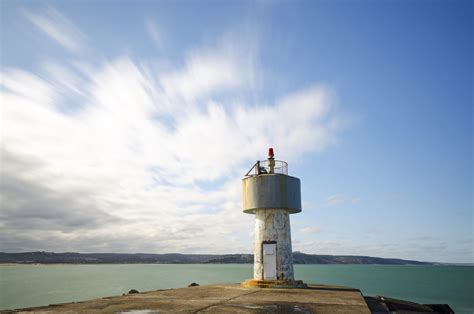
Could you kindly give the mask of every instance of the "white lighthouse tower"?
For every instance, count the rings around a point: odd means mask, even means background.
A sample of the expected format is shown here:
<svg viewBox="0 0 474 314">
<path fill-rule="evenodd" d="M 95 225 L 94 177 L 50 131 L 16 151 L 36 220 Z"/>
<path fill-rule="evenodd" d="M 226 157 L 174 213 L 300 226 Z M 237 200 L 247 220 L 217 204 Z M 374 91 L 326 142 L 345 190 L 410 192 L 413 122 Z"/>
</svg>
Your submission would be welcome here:
<svg viewBox="0 0 474 314">
<path fill-rule="evenodd" d="M 243 213 L 255 214 L 254 265 L 254 278 L 244 281 L 243 286 L 274 287 L 306 287 L 303 282 L 294 280 L 293 260 L 291 238 L 291 234 L 289 214 L 301 212 L 301 202 L 300 179 L 288 175 L 288 166 L 286 162 L 275 160 L 273 148 L 269 148 L 268 159 L 264 161 L 257 161 L 242 180 L 243 190 Z"/>
</svg>

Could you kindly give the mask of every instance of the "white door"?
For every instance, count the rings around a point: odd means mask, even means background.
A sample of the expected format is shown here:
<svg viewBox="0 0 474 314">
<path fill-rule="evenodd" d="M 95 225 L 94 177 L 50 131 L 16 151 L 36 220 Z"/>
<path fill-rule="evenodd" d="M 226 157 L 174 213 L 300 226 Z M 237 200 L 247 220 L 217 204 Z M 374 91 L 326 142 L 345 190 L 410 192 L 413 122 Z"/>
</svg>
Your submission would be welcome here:
<svg viewBox="0 0 474 314">
<path fill-rule="evenodd" d="M 263 254 L 264 280 L 275 280 L 277 279 L 276 268 L 276 245 L 275 243 L 265 244 L 264 242 L 263 247 Z"/>
</svg>

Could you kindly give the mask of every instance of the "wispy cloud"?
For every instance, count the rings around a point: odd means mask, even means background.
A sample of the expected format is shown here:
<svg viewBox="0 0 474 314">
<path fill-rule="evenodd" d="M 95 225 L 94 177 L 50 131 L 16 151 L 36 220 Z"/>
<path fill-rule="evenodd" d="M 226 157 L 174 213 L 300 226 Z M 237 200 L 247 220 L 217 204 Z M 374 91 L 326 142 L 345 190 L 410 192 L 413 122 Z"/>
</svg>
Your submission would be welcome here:
<svg viewBox="0 0 474 314">
<path fill-rule="evenodd" d="M 314 233 L 318 233 L 322 230 L 318 227 L 311 226 L 313 227 L 307 226 L 309 227 L 304 227 L 299 230 L 303 233 L 310 233 L 308 234 Z"/>
<path fill-rule="evenodd" d="M 162 50 L 164 48 L 163 37 L 163 32 L 160 30 L 155 21 L 154 21 L 150 18 L 146 18 L 145 21 L 145 28 L 153 43 L 158 50 Z"/>
<path fill-rule="evenodd" d="M 160 84 L 167 96 L 174 98 L 172 99 L 180 98 L 187 102 L 195 101 L 202 97 L 205 97 L 217 92 L 224 92 L 251 86 L 255 81 L 255 69 L 252 64 L 247 63 L 248 59 L 254 57 L 251 55 L 242 56 L 241 53 L 246 54 L 243 47 L 234 47 L 225 45 L 217 47 L 218 51 L 193 51 L 186 59 L 185 66 L 160 77 Z"/>
<path fill-rule="evenodd" d="M 344 204 L 347 205 L 352 204 L 356 204 L 360 202 L 360 198 L 358 197 L 354 197 L 345 195 L 337 194 L 338 195 L 333 195 L 328 197 L 325 201 L 322 202 L 320 206 L 323 207 L 328 207 L 339 206 Z"/>
<path fill-rule="evenodd" d="M 37 28 L 43 32 L 51 39 L 66 49 L 74 53 L 79 53 L 83 51 L 85 47 L 86 36 L 66 17 L 55 8 L 50 7 L 40 12 L 25 11 L 25 15 L 30 22 L 34 24 Z"/>
<path fill-rule="evenodd" d="M 227 39 L 214 45 L 191 50 L 181 62 L 165 71 L 157 71 L 156 65 L 148 60 L 137 60 L 124 56 L 93 66 L 85 59 L 77 59 L 70 64 L 45 62 L 41 73 L 34 73 L 15 68 L 3 69 L 0 94 L 2 106 L 2 185 L 1 189 L 2 207 L 0 235 L 3 250 L 41 250 L 183 252 L 250 252 L 252 238 L 247 234 L 252 228 L 253 216 L 241 213 L 241 177 L 252 161 L 261 156 L 268 145 L 274 146 L 279 155 L 290 159 L 323 149 L 332 143 L 338 131 L 331 122 L 338 116 L 332 106 L 330 89 L 317 84 L 303 87 L 280 97 L 271 103 L 248 103 L 239 96 L 254 88 L 251 83 L 258 79 L 256 73 L 261 72 L 256 54 L 240 44 Z M 66 23 L 58 12 L 50 9 L 48 15 L 53 16 L 52 22 L 42 17 L 29 15 L 30 19 L 67 48 L 80 49 L 65 35 L 56 35 L 55 30 Z M 226 94 L 225 101 L 217 96 Z M 75 110 L 63 110 L 72 106 Z"/>
</svg>

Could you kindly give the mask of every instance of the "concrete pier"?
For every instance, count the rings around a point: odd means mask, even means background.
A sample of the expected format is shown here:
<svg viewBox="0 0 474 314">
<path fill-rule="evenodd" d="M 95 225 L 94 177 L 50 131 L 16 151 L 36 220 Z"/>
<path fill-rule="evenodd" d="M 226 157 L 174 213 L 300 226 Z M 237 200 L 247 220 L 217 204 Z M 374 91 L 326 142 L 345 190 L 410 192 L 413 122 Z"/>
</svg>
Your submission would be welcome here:
<svg viewBox="0 0 474 314">
<path fill-rule="evenodd" d="M 54 305 L 17 310 L 16 312 L 30 311 L 37 312 L 76 312 L 91 313 L 95 312 L 108 313 L 191 313 L 209 312 L 214 313 L 332 313 L 362 313 L 366 314 L 371 313 L 365 301 L 363 296 L 359 290 L 347 287 L 323 285 L 310 285 L 305 289 L 244 288 L 239 285 L 217 285 L 201 286 L 177 289 L 162 290 L 112 297 L 108 297 L 87 301 Z"/>
</svg>

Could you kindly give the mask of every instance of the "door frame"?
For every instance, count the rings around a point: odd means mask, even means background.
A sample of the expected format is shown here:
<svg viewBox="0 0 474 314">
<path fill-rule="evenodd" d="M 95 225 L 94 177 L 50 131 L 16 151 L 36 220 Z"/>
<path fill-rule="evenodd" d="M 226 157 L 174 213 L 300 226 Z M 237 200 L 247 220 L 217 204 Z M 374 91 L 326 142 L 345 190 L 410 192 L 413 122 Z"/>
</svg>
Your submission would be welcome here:
<svg viewBox="0 0 474 314">
<path fill-rule="evenodd" d="M 265 244 L 275 244 L 275 280 L 278 280 L 278 274 L 277 270 L 278 268 L 277 249 L 277 242 L 275 241 L 262 241 L 260 251 L 261 249 L 262 263 L 262 276 L 261 280 L 266 280 L 264 279 L 265 269 L 264 256 L 264 252 L 263 248 Z"/>
</svg>

